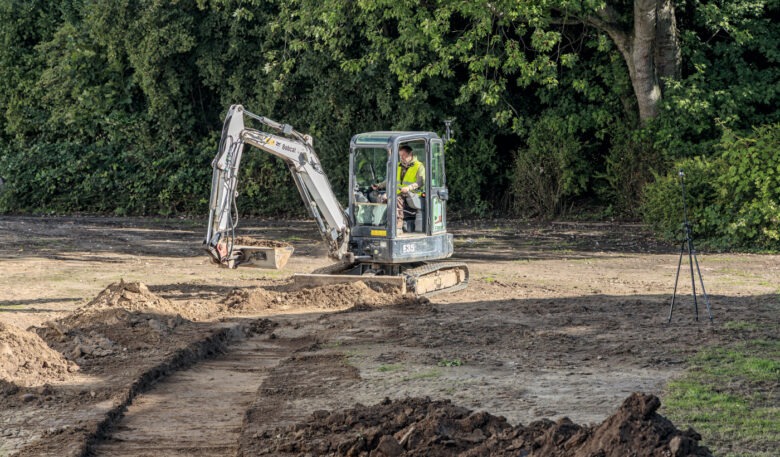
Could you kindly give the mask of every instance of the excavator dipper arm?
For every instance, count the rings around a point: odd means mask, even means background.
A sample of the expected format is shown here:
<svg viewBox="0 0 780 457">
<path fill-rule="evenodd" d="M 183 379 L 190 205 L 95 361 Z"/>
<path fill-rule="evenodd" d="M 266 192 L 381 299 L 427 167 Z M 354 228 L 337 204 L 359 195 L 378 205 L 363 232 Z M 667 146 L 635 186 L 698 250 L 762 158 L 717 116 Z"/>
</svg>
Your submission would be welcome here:
<svg viewBox="0 0 780 457">
<path fill-rule="evenodd" d="M 232 256 L 232 241 L 238 217 L 235 207 L 239 168 L 244 145 L 248 144 L 282 159 L 288 167 L 305 204 L 316 221 L 321 234 L 328 245 L 329 256 L 335 260 L 348 261 L 351 254 L 347 251 L 349 236 L 349 219 L 336 197 L 314 149 L 311 137 L 296 131 L 292 127 L 246 111 L 241 105 L 232 105 L 227 114 L 217 155 L 212 163 L 213 172 L 208 229 L 204 243 L 208 252 L 217 263 L 228 265 Z M 279 134 L 268 133 L 245 127 L 244 116 L 254 119 Z"/>
</svg>

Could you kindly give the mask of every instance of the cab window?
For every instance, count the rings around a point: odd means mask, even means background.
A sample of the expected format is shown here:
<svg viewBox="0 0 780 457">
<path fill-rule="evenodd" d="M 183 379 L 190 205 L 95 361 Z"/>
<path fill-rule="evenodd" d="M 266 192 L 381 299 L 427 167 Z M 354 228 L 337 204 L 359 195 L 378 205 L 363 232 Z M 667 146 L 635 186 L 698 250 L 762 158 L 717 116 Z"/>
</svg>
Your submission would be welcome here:
<svg viewBox="0 0 780 457">
<path fill-rule="evenodd" d="M 440 142 L 433 142 L 431 152 L 432 150 L 431 159 L 432 157 L 431 170 L 431 187 L 434 188 L 445 187 L 444 164 L 444 156 L 443 147 Z"/>
<path fill-rule="evenodd" d="M 358 148 L 355 153 L 354 159 L 355 177 L 354 197 L 355 201 L 355 221 L 357 225 L 384 227 L 387 223 L 387 204 L 382 202 L 382 198 L 386 191 L 385 189 L 375 189 L 371 186 L 383 183 L 385 188 L 387 182 L 388 150 L 384 148 Z"/>
</svg>

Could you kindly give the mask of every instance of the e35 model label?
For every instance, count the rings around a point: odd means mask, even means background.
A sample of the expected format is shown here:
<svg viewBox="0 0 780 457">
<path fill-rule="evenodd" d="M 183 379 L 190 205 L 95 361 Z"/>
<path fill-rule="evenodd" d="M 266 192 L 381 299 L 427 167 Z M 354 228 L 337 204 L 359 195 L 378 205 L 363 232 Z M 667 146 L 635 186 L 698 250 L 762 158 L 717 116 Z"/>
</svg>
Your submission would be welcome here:
<svg viewBox="0 0 780 457">
<path fill-rule="evenodd" d="M 402 253 L 414 253 L 415 251 L 415 244 L 403 244 L 401 249 Z"/>
</svg>

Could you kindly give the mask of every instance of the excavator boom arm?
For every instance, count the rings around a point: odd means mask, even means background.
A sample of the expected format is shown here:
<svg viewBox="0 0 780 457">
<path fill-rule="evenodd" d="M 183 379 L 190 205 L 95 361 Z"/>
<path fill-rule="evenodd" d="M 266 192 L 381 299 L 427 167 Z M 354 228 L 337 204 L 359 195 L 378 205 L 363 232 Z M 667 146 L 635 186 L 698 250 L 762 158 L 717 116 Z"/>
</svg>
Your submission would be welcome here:
<svg viewBox="0 0 780 457">
<path fill-rule="evenodd" d="M 245 143 L 281 158 L 288 167 L 305 204 L 316 221 L 321 234 L 328 245 L 329 256 L 339 261 L 348 256 L 349 220 L 333 191 L 327 177 L 313 148 L 311 137 L 296 131 L 288 124 L 282 124 L 264 117 L 252 114 L 239 105 L 232 105 L 227 114 L 218 153 L 212 164 L 213 172 L 208 231 L 204 242 L 208 251 L 217 262 L 224 263 L 229 254 L 220 247 L 220 242 L 233 237 L 236 224 L 235 203 L 239 167 Z M 244 116 L 252 118 L 280 134 L 273 134 L 245 127 Z"/>
</svg>

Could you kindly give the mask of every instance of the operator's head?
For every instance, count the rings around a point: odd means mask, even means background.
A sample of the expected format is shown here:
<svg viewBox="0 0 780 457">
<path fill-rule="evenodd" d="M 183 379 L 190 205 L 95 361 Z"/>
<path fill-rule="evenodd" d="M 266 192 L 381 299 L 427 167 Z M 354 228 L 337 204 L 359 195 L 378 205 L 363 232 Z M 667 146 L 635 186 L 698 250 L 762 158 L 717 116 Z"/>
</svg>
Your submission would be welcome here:
<svg viewBox="0 0 780 457">
<path fill-rule="evenodd" d="M 399 147 L 399 156 L 401 160 L 402 163 L 408 163 L 412 161 L 414 157 L 413 156 L 413 151 L 411 147 L 407 145 L 403 145 Z"/>
</svg>

